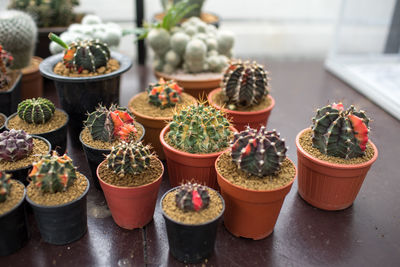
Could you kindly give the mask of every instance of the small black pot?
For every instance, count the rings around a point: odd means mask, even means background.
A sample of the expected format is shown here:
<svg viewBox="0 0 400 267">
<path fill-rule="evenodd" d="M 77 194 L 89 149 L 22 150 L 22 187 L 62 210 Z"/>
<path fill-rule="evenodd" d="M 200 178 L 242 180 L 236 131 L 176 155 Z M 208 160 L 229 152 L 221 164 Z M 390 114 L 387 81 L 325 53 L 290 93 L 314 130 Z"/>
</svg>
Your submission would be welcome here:
<svg viewBox="0 0 400 267">
<path fill-rule="evenodd" d="M 64 245 L 75 241 L 81 238 L 87 231 L 87 195 L 90 185 L 87 179 L 88 185 L 84 193 L 77 199 L 69 203 L 56 206 L 45 206 L 37 204 L 31 200 L 26 195 L 26 199 L 33 209 L 33 211 L 42 239 L 48 243 L 58 245 Z"/>
<path fill-rule="evenodd" d="M 93 112 L 100 102 L 107 107 L 113 103 L 119 103 L 119 96 L 120 78 L 121 74 L 129 70 L 132 66 L 132 62 L 130 58 L 119 53 L 111 52 L 111 57 L 119 61 L 120 65 L 119 69 L 111 73 L 97 76 L 87 77 L 69 77 L 58 75 L 53 72 L 53 68 L 58 62 L 62 61 L 63 54 L 59 54 L 46 58 L 39 66 L 41 72 L 44 77 L 54 80 L 60 102 L 62 107 L 70 116 L 70 125 L 71 133 L 76 139 L 83 126 L 82 122 L 85 120 L 87 112 Z"/>
<path fill-rule="evenodd" d="M 81 143 L 91 172 L 93 184 L 94 184 L 96 189 L 101 190 L 102 190 L 97 175 L 97 168 L 100 163 L 104 160 L 106 155 L 107 155 L 112 151 L 108 149 L 98 149 L 90 146 L 84 143 L 82 139 L 82 134 L 83 130 L 79 135 L 79 139 Z M 137 140 L 140 141 L 143 139 L 145 132 L 145 128 L 140 123 L 136 122 L 136 124 L 140 125 L 142 128 L 143 133 L 142 136 Z"/>
<path fill-rule="evenodd" d="M 5 114 L 1 113 L 0 112 L 0 117 L 2 117 L 4 122 L 4 123 L 0 128 L 0 133 L 4 131 L 5 129 L 5 128 L 7 117 Z"/>
<path fill-rule="evenodd" d="M 2 215 L 0 215 L 0 256 L 5 256 L 13 253 L 22 248 L 28 239 L 29 235 L 26 213 L 25 207 L 25 203 L 26 189 L 24 189 L 24 194 L 21 200 L 13 209 Z"/>
<path fill-rule="evenodd" d="M 223 207 L 221 212 L 214 220 L 201 224 L 193 225 L 180 223 L 174 220 L 167 215 L 162 208 L 162 203 L 164 198 L 168 193 L 177 189 L 179 187 L 175 187 L 166 192 L 161 199 L 161 208 L 162 214 L 165 220 L 169 246 L 171 254 L 178 260 L 185 263 L 198 263 L 205 259 L 210 257 L 214 250 L 214 246 L 216 238 L 217 227 L 225 209 L 225 204 L 223 199 L 218 193 L 218 195 L 222 201 Z M 208 188 L 210 190 L 214 189 Z"/>
<path fill-rule="evenodd" d="M 21 91 L 20 86 L 22 75 L 23 74 L 19 71 L 18 70 L 17 76 L 14 83 L 12 88 L 7 91 L 0 91 L 0 113 L 4 113 L 7 116 L 17 111 L 17 106 L 21 99 L 20 100 Z"/>
</svg>

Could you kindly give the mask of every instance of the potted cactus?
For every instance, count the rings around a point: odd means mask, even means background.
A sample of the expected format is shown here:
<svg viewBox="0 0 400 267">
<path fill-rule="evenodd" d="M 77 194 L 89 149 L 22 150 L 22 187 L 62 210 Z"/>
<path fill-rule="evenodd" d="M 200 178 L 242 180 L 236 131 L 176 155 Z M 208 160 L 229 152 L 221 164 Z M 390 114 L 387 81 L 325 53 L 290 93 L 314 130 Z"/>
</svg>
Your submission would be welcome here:
<svg viewBox="0 0 400 267">
<path fill-rule="evenodd" d="M 12 114 L 7 120 L 6 125 L 7 130 L 14 129 L 19 129 L 23 130 L 27 133 L 43 137 L 49 141 L 53 149 L 54 149 L 61 155 L 65 153 L 67 144 L 67 132 L 68 114 L 60 109 L 56 109 L 54 105 L 50 100 L 43 98 L 31 99 L 27 99 L 19 103 L 18 106 L 17 113 Z"/>
<path fill-rule="evenodd" d="M 145 92 L 140 93 L 135 96 L 129 101 L 128 108 L 135 116 L 137 121 L 141 123 L 146 128 L 146 134 L 144 137 L 144 143 L 151 144 L 160 159 L 164 160 L 165 158 L 159 137 L 161 131 L 171 119 L 175 109 L 180 109 L 178 107 L 197 103 L 195 98 L 184 92 L 182 88 L 173 80 L 165 81 L 161 78 L 157 83 L 149 85 Z"/>
<path fill-rule="evenodd" d="M 25 244 L 28 239 L 28 230 L 25 209 L 24 203 L 26 191 L 24 185 L 18 181 L 10 179 L 11 176 L 0 170 L 0 248 L 0 256 L 5 256 L 11 254 L 21 248 Z"/>
<path fill-rule="evenodd" d="M 123 228 L 128 229 L 140 228 L 146 225 L 152 220 L 157 198 L 159 188 L 161 183 L 164 170 L 163 164 L 150 150 L 150 146 L 145 146 L 140 142 L 127 142 L 123 141 L 112 148 L 106 159 L 97 167 L 97 174 L 109 208 L 116 224 Z"/>
<path fill-rule="evenodd" d="M 258 130 L 262 126 L 266 126 L 270 114 L 275 104 L 274 100 L 269 94 L 269 83 L 268 74 L 263 67 L 255 62 L 254 63 L 237 61 L 231 63 L 225 71 L 221 87 L 212 91 L 208 96 L 208 100 L 211 105 L 218 109 L 223 109 L 230 118 L 234 126 L 240 131 L 245 130 L 247 125 Z"/>
<path fill-rule="evenodd" d="M 177 259 L 185 263 L 198 263 L 212 255 L 214 248 L 218 224 L 224 212 L 225 206 L 224 200 L 218 192 L 206 186 L 189 182 L 177 187 L 173 188 L 166 192 L 161 199 L 161 210 L 165 221 L 170 252 Z"/>
<path fill-rule="evenodd" d="M 20 181 L 26 185 L 28 184 L 27 179 L 28 173 L 32 167 L 32 163 L 40 158 L 40 156 L 48 154 L 51 149 L 51 145 L 45 138 L 38 136 L 33 136 L 29 135 L 22 130 L 11 129 L 10 131 L 3 131 L 0 135 L 0 170 L 13 175 L 13 178 Z"/>
<path fill-rule="evenodd" d="M 263 126 L 258 130 L 249 127 L 245 130 L 235 134 L 232 143 L 231 150 L 227 151 L 220 155 L 215 164 L 218 179 L 218 183 L 221 189 L 221 193 L 226 203 L 226 208 L 224 216 L 224 223 L 227 230 L 236 236 L 251 238 L 256 240 L 264 238 L 268 236 L 272 233 L 285 198 L 289 192 L 296 176 L 297 171 L 293 162 L 286 157 L 286 151 L 285 142 L 275 130 L 269 131 Z"/>
<path fill-rule="evenodd" d="M 299 176 L 298 179 L 298 192 L 303 199 L 310 204 L 318 208 L 326 210 L 341 210 L 351 206 L 354 201 L 371 166 L 376 160 L 378 156 L 378 151 L 376 147 L 368 137 L 370 120 L 362 110 L 358 111 L 353 105 L 346 110 L 341 102 L 338 104 L 334 103 L 318 109 L 313 121 L 311 128 L 307 128 L 303 130 L 297 135 L 296 140 Z"/>
<path fill-rule="evenodd" d="M 199 183 L 204 184 L 212 188 L 217 189 L 216 173 L 214 167 L 215 160 L 220 154 L 229 149 L 229 143 L 233 134 L 236 129 L 232 127 L 228 120 L 224 117 L 224 113 L 212 107 L 202 104 L 185 106 L 175 113 L 172 120 L 160 133 L 160 140 L 162 144 L 166 158 L 168 169 L 170 185 L 174 187 L 179 185 L 189 177 Z"/>
</svg>

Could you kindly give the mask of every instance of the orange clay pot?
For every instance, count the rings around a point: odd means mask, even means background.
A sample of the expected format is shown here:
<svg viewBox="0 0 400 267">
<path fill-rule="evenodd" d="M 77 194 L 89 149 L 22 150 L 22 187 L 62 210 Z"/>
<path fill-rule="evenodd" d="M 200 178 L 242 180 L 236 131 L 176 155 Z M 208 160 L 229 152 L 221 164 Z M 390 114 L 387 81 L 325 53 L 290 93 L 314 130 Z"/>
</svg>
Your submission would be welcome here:
<svg viewBox="0 0 400 267">
<path fill-rule="evenodd" d="M 344 164 L 336 164 L 317 159 L 305 151 L 301 146 L 299 142 L 299 137 L 308 129 L 304 129 L 296 136 L 296 141 L 298 160 L 298 192 L 303 199 L 311 205 L 324 210 L 342 210 L 352 205 L 360 189 L 366 175 L 371 166 L 376 160 L 378 155 L 378 151 L 375 145 L 370 140 L 369 142 L 372 146 L 374 150 L 374 157 L 365 163 L 348 165 Z"/>
<path fill-rule="evenodd" d="M 32 59 L 31 64 L 27 67 L 21 70 L 23 75 L 21 82 L 21 100 L 33 98 L 42 97 L 43 95 L 43 78 L 39 70 L 39 65 L 43 60 L 42 58 L 34 56 Z"/>
<path fill-rule="evenodd" d="M 217 94 L 223 89 L 217 88 L 209 93 L 208 100 L 209 104 L 217 109 L 223 110 L 227 115 L 230 119 L 235 128 L 239 131 L 245 130 L 247 125 L 248 125 L 252 128 L 256 129 L 260 129 L 261 126 L 266 126 L 271 112 L 275 104 L 275 101 L 273 97 L 269 95 L 267 96 L 271 101 L 271 105 L 263 110 L 255 111 L 236 111 L 223 108 L 214 102 L 212 100 L 213 95 Z"/>
<path fill-rule="evenodd" d="M 292 180 L 285 186 L 272 190 L 255 190 L 243 188 L 233 184 L 218 172 L 217 165 L 218 158 L 215 163 L 215 167 L 217 174 L 218 183 L 226 206 L 224 216 L 224 224 L 228 231 L 232 233 L 235 236 L 249 238 L 256 240 L 262 239 L 270 235 L 273 231 L 286 195 L 290 192 L 293 183 L 297 174 L 297 170 Z"/>
<path fill-rule="evenodd" d="M 217 179 L 214 164 L 218 156 L 229 149 L 229 147 L 225 150 L 207 154 L 194 154 L 178 150 L 170 145 L 165 141 L 164 136 L 169 132 L 169 124 L 160 132 L 160 140 L 163 147 L 166 158 L 168 169 L 168 174 L 171 187 L 175 187 L 180 185 L 186 181 L 194 181 L 212 188 L 218 190 Z M 233 132 L 237 132 L 236 128 L 230 127 Z"/>
<path fill-rule="evenodd" d="M 152 182 L 152 183 L 136 187 L 124 187 L 116 186 L 106 183 L 99 174 L 99 168 L 102 164 L 106 164 L 106 160 L 103 160 L 97 169 L 97 175 L 113 218 L 116 224 L 121 227 L 130 230 L 143 227 L 152 220 L 157 199 L 159 189 L 162 179 L 164 171 L 163 165 L 160 160 L 162 172 L 159 178 Z"/>
</svg>

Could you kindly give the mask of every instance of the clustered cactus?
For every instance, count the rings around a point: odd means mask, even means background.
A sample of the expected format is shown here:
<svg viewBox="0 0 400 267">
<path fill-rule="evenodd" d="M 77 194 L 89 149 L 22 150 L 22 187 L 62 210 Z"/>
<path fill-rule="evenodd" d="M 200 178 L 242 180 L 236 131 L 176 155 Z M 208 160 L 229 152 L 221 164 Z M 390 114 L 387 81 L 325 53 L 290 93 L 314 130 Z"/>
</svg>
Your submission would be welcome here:
<svg viewBox="0 0 400 267">
<path fill-rule="evenodd" d="M 47 192 L 51 193 L 62 192 L 64 191 L 73 184 L 77 177 L 76 168 L 73 164 L 72 159 L 65 154 L 62 156 L 58 156 L 57 151 L 52 151 L 54 153 L 43 156 L 38 162 L 33 163 L 33 168 L 29 175 L 29 179 L 30 178 L 34 186 L 40 189 L 43 193 Z"/>
<path fill-rule="evenodd" d="M 33 138 L 22 130 L 11 129 L 10 131 L 5 131 L 2 133 L 0 133 L 0 160 L 8 161 L 13 162 L 26 157 L 29 156 L 33 149 Z"/>
<path fill-rule="evenodd" d="M 49 100 L 44 98 L 38 98 L 26 99 L 18 104 L 17 113 L 19 117 L 23 120 L 28 123 L 41 124 L 45 123 L 51 119 L 55 111 L 55 107 L 53 103 Z"/>
<path fill-rule="evenodd" d="M 0 45 L 0 90 L 4 88 L 10 84 L 10 79 L 8 75 L 7 74 L 7 68 L 12 64 L 13 58 L 10 53 L 3 49 L 2 45 Z"/>
<path fill-rule="evenodd" d="M 4 173 L 6 172 L 0 171 L 0 203 L 4 202 L 7 198 L 7 197 L 10 193 L 11 187 L 12 186 L 11 181 L 10 179 L 11 175 Z"/>
<path fill-rule="evenodd" d="M 176 82 L 172 80 L 168 81 L 164 81 L 161 77 L 158 83 L 149 85 L 146 91 L 147 91 L 149 98 L 149 103 L 150 103 L 162 109 L 169 107 L 174 107 L 177 103 L 181 101 L 181 95 L 183 90 Z"/>
<path fill-rule="evenodd" d="M 271 131 L 267 131 L 263 125 L 258 131 L 249 127 L 245 130 L 239 133 L 234 134 L 231 151 L 232 160 L 238 167 L 240 169 L 250 174 L 261 177 L 276 174 L 279 170 L 282 163 L 285 160 L 287 148 L 285 146 L 285 142 L 275 130 Z"/>
<path fill-rule="evenodd" d="M 200 105 L 192 105 L 182 108 L 178 113 L 174 114 L 172 122 L 169 124 L 170 130 L 168 133 L 168 137 L 173 146 L 184 151 L 191 153 L 210 153 L 218 151 L 228 146 L 231 136 L 230 124 L 221 111 L 210 106 Z"/>
<path fill-rule="evenodd" d="M 188 182 L 180 186 L 176 191 L 175 199 L 177 207 L 184 211 L 199 211 L 208 207 L 210 202 L 210 198 L 208 190 L 205 186 L 195 183 Z"/>
<path fill-rule="evenodd" d="M 369 128 L 368 127 L 369 119 L 362 110 L 358 111 L 352 104 L 346 111 L 342 103 L 338 104 L 334 103 L 317 110 L 317 114 L 313 119 L 312 131 L 313 133 L 312 142 L 314 147 L 324 154 L 348 159 L 363 156 L 365 153 L 366 146 L 368 139 Z"/>
</svg>

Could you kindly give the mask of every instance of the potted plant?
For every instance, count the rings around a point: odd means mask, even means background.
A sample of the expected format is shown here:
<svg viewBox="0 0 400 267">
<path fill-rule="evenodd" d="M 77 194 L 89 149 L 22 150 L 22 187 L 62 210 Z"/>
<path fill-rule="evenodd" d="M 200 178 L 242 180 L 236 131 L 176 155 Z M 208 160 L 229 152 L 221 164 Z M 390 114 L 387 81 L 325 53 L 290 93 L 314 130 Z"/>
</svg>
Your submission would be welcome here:
<svg viewBox="0 0 400 267">
<path fill-rule="evenodd" d="M 185 263 L 198 263 L 205 259 L 210 257 L 214 250 L 215 238 L 216 240 L 217 227 L 221 218 L 224 213 L 225 205 L 224 200 L 218 192 L 206 186 L 188 182 L 178 187 L 173 188 L 166 192 L 161 199 L 161 210 L 165 221 L 170 253 L 177 259 Z"/>
<path fill-rule="evenodd" d="M 226 209 L 224 217 L 224 223 L 227 230 L 236 236 L 251 238 L 256 240 L 264 238 L 268 236 L 272 233 L 285 198 L 289 192 L 296 176 L 296 168 L 293 162 L 286 157 L 286 151 L 285 142 L 275 130 L 269 131 L 263 126 L 258 130 L 249 128 L 234 135 L 231 150 L 227 151 L 220 155 L 215 164 L 218 179 L 218 183 L 221 189 L 221 193 L 226 203 Z"/>
<path fill-rule="evenodd" d="M 5 123 L 7 118 L 8 117 L 4 115 L 6 114 L 0 113 L 0 133 L 4 131 L 5 127 Z"/>
<path fill-rule="evenodd" d="M 231 63 L 229 67 L 225 70 L 224 77 L 220 88 L 213 90 L 208 96 L 208 100 L 211 105 L 218 109 L 223 109 L 230 118 L 233 124 L 238 131 L 244 131 L 247 125 L 258 130 L 262 126 L 266 126 L 270 114 L 275 104 L 274 99 L 269 94 L 269 80 L 266 72 L 263 67 L 255 62 L 251 63 L 247 61 L 243 63 L 239 61 Z"/>
<path fill-rule="evenodd" d="M 93 182 L 97 189 L 101 189 L 96 173 L 97 166 L 105 159 L 105 155 L 109 154 L 113 146 L 117 145 L 121 140 L 128 141 L 138 141 L 142 140 L 145 133 L 144 127 L 139 123 L 135 121 L 131 113 L 125 108 L 113 104 L 109 108 L 99 105 L 93 113 L 88 114 L 87 119 L 84 123 L 84 128 L 79 135 L 79 139 L 82 144 L 83 149 L 91 171 Z"/>
<path fill-rule="evenodd" d="M 62 108 L 67 112 L 70 118 L 70 124 L 73 137 L 78 136 L 82 128 L 82 122 L 84 121 L 86 112 L 90 112 L 94 111 L 99 102 L 107 106 L 119 102 L 119 83 L 121 74 L 127 71 L 132 65 L 131 59 L 116 52 L 110 52 L 106 44 L 95 41 L 81 41 L 72 43 L 68 46 L 56 35 L 50 33 L 49 38 L 65 48 L 64 55 L 58 54 L 45 59 L 40 65 L 40 70 L 42 75 L 54 81 Z"/>
<path fill-rule="evenodd" d="M 111 152 L 107 156 L 105 160 L 98 166 L 97 174 L 109 208 L 116 224 L 123 228 L 128 229 L 141 228 L 147 224 L 152 220 L 157 198 L 159 188 L 161 183 L 164 170 L 163 164 L 155 155 L 150 152 L 150 146 L 145 146 L 140 142 L 128 142 L 123 141 L 112 148 Z"/>
<path fill-rule="evenodd" d="M 12 114 L 6 121 L 6 126 L 7 130 L 14 129 L 24 130 L 27 134 L 32 134 L 43 137 L 50 142 L 51 146 L 61 155 L 65 153 L 67 145 L 67 132 L 68 114 L 60 109 L 56 109 L 54 105 L 50 100 L 43 98 L 31 99 L 27 99 L 19 103 L 18 106 L 17 113 Z"/>
<path fill-rule="evenodd" d="M 45 138 L 38 136 L 32 136 L 27 134 L 22 130 L 11 129 L 10 131 L 3 131 L 0 135 L 0 170 L 13 175 L 13 178 L 21 181 L 24 185 L 28 185 L 27 179 L 28 173 L 32 167 L 32 163 L 40 158 L 40 156 L 48 154 L 51 149 L 51 145 Z"/>
<path fill-rule="evenodd" d="M 161 160 L 165 159 L 161 143 L 159 138 L 161 130 L 172 120 L 172 116 L 175 110 L 182 106 L 188 105 L 196 103 L 196 99 L 188 94 L 184 93 L 182 88 L 173 80 L 165 81 L 161 77 L 157 84 L 150 84 L 146 91 L 138 94 L 129 100 L 128 108 L 135 116 L 136 120 L 144 126 L 146 130 L 146 134 L 144 137 L 144 142 L 151 145 Z"/>
<path fill-rule="evenodd" d="M 318 208 L 326 210 L 341 210 L 351 206 L 354 201 L 371 166 L 376 160 L 378 156 L 378 151 L 375 145 L 368 139 L 369 125 L 369 119 L 362 110 L 358 111 L 354 106 L 350 106 L 346 111 L 342 103 L 337 104 L 333 103 L 317 110 L 317 113 L 313 119 L 313 125 L 309 128 L 304 129 L 297 135 L 296 140 L 299 176 L 298 179 L 298 192 L 303 199 L 310 204 Z"/>
<path fill-rule="evenodd" d="M 38 161 L 33 164 L 33 168 L 29 175 L 30 183 L 27 187 L 27 194 L 26 198 L 28 202 L 32 207 L 41 236 L 44 241 L 51 244 L 62 245 L 73 242 L 81 238 L 87 232 L 87 219 L 86 198 L 90 185 L 87 178 L 76 170 L 71 159 L 66 154 L 59 156 L 54 150 L 53 153 L 44 156 Z"/>
<path fill-rule="evenodd" d="M 21 248 L 25 244 L 29 237 L 24 203 L 26 191 L 24 186 L 21 182 L 10 179 L 10 176 L 4 172 L 0 171 L 0 248 L 0 256 L 5 256 L 11 254 Z"/>
<path fill-rule="evenodd" d="M 199 183 L 204 184 L 212 188 L 217 189 L 216 173 L 214 167 L 215 160 L 220 154 L 229 149 L 229 143 L 233 134 L 236 129 L 231 126 L 228 120 L 224 117 L 224 113 L 210 106 L 206 106 L 203 104 L 185 106 L 179 111 L 173 115 L 173 120 L 160 132 L 160 140 L 163 147 L 166 158 L 168 169 L 170 185 L 173 187 L 177 186 L 183 182 L 189 177 Z"/>
</svg>

